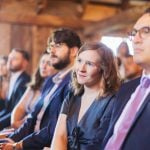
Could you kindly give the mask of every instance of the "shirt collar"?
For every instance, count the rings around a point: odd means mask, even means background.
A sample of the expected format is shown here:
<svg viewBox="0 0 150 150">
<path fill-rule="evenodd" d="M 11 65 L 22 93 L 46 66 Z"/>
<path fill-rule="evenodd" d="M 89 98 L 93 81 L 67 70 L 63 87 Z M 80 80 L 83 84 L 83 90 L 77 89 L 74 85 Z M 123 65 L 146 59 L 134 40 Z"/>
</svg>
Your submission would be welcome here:
<svg viewBox="0 0 150 150">
<path fill-rule="evenodd" d="M 67 69 L 66 69 L 59 72 L 52 78 L 54 79 L 52 79 L 55 84 L 59 84 L 67 74 L 71 71 L 72 67 Z"/>
<path fill-rule="evenodd" d="M 16 77 L 16 78 L 20 76 L 23 71 L 17 71 L 19 72 L 15 72 L 11 73 L 11 77 Z"/>
<path fill-rule="evenodd" d="M 145 74 L 145 73 L 144 69 L 142 75 L 140 82 L 141 83 L 142 83 L 144 78 L 148 78 L 150 81 L 150 74 Z"/>
</svg>

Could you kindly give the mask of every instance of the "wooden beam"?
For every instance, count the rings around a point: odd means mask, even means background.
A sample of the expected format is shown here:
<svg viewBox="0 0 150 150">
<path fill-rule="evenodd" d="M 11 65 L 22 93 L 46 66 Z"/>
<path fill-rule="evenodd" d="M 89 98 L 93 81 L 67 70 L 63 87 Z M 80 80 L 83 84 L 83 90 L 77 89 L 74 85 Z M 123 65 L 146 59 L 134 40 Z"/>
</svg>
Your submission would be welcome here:
<svg viewBox="0 0 150 150">
<path fill-rule="evenodd" d="M 82 11 L 80 17 L 83 17 L 84 13 L 85 13 L 86 7 L 89 1 L 90 0 L 82 0 L 81 3 Z"/>
<path fill-rule="evenodd" d="M 48 15 L 42 14 L 43 15 L 29 14 L 18 14 L 14 12 L 15 13 L 4 12 L 0 12 L 0 22 L 4 23 L 19 24 L 35 25 L 42 26 L 46 26 L 63 27 L 69 27 L 77 29 L 84 28 L 85 23 L 86 24 L 87 24 L 91 23 L 87 21 L 83 21 L 78 19 L 74 19 L 62 17 L 60 17 L 52 15 Z"/>
<path fill-rule="evenodd" d="M 44 12 L 44 8 L 45 10 L 48 4 L 48 0 L 37 0 L 36 5 L 36 13 L 38 14 L 42 13 L 43 10 Z"/>
<path fill-rule="evenodd" d="M 124 10 L 128 8 L 129 8 L 129 1 L 131 0 L 121 0 L 121 9 Z"/>
<path fill-rule="evenodd" d="M 148 6 L 141 6 L 139 7 L 135 7 L 125 11 L 123 11 L 109 18 L 99 21 L 96 22 L 86 26 L 84 32 L 85 36 L 86 35 L 99 32 L 99 33 L 103 33 L 107 32 L 107 34 L 109 30 L 110 34 L 112 29 L 113 31 L 113 28 L 116 28 L 120 26 L 119 31 L 122 26 L 123 28 L 132 24 L 132 26 L 135 22 L 143 13 Z"/>
</svg>

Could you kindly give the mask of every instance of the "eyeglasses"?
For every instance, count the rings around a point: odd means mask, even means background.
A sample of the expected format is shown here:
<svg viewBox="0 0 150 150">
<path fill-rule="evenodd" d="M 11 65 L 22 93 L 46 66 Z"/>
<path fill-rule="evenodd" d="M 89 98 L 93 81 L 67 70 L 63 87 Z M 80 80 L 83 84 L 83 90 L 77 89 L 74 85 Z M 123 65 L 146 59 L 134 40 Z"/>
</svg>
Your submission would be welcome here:
<svg viewBox="0 0 150 150">
<path fill-rule="evenodd" d="M 62 47 L 62 46 L 66 44 L 64 43 L 60 43 L 52 44 L 50 43 L 47 47 L 47 51 L 49 54 L 52 48 L 58 49 Z"/>
<path fill-rule="evenodd" d="M 140 38 L 144 39 L 145 38 L 149 36 L 150 36 L 150 27 L 146 26 L 144 27 L 143 27 L 138 30 L 134 29 L 128 34 L 129 38 L 131 41 L 134 40 L 135 37 L 137 33 L 139 34 Z"/>
</svg>

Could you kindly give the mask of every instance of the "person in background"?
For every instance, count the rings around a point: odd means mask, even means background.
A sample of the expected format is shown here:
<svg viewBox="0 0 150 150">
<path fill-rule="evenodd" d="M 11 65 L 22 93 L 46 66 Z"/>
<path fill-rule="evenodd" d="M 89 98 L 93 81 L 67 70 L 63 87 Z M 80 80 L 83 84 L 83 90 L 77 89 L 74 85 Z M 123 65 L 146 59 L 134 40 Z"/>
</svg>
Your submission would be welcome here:
<svg viewBox="0 0 150 150">
<path fill-rule="evenodd" d="M 141 66 L 138 65 L 134 62 L 133 57 L 132 55 L 129 55 L 125 56 L 122 60 L 122 64 L 124 68 L 125 75 L 124 82 L 126 82 L 137 78 L 141 76 L 142 74 L 142 70 L 143 70 Z"/>
<path fill-rule="evenodd" d="M 95 43 L 93 44 L 86 44 L 81 47 L 78 53 L 75 63 L 75 67 L 73 75 L 72 82 L 73 92 L 69 94 L 69 95 L 64 102 L 62 108 L 55 131 L 54 138 L 52 143 L 51 150 L 98 150 L 108 128 L 111 115 L 113 109 L 113 105 L 116 91 L 118 90 L 120 84 L 120 80 L 118 77 L 115 61 L 112 51 L 108 47 L 101 43 Z"/>
<path fill-rule="evenodd" d="M 13 111 L 12 110 L 11 121 L 11 126 L 16 129 L 20 127 L 26 119 L 27 115 L 31 113 L 33 110 L 37 102 L 38 98 L 40 95 L 40 93 L 42 86 L 43 83 L 48 76 L 51 76 L 57 72 L 57 70 L 52 67 L 51 64 L 50 60 L 50 56 L 48 52 L 44 52 L 42 56 L 41 57 L 38 68 L 34 75 L 33 76 L 31 81 L 28 85 L 28 87 L 26 91 L 19 102 L 15 107 Z"/>
<path fill-rule="evenodd" d="M 125 73 L 124 66 L 122 64 L 123 58 L 130 54 L 128 44 L 124 41 L 122 41 L 118 47 L 117 50 L 117 55 L 116 59 L 119 71 L 121 78 L 123 81 L 125 78 Z"/>
<path fill-rule="evenodd" d="M 119 57 L 122 61 L 122 58 L 130 54 L 129 49 L 127 42 L 123 41 L 122 41 L 118 47 L 117 50 L 117 57 Z"/>
<path fill-rule="evenodd" d="M 25 91 L 26 89 L 26 85 L 30 80 L 30 76 L 26 73 L 26 69 L 28 65 L 29 61 L 29 55 L 27 51 L 21 49 L 13 48 L 8 57 L 7 67 L 10 72 L 10 80 L 9 84 L 7 97 L 5 101 L 5 106 L 6 106 L 0 113 L 0 130 L 1 130 L 9 126 L 10 126 L 10 122 L 11 116 L 12 111 L 16 105 L 19 101 L 21 97 Z"/>
<path fill-rule="evenodd" d="M 4 101 L 6 98 L 8 88 L 9 82 L 9 73 L 7 67 L 7 63 L 8 57 L 6 56 L 0 56 L 0 111 L 5 108 L 5 101 Z"/>
<path fill-rule="evenodd" d="M 128 82 L 122 85 L 117 95 L 116 102 L 114 106 L 113 115 L 111 120 L 109 129 L 104 140 L 103 145 L 100 149 L 111 150 L 150 150 L 150 143 L 149 139 L 150 135 L 150 107 L 150 8 L 148 8 L 142 16 L 138 19 L 129 35 L 129 36 L 132 41 L 133 45 L 134 53 L 133 57 L 135 62 L 143 68 L 142 77 Z"/>
</svg>

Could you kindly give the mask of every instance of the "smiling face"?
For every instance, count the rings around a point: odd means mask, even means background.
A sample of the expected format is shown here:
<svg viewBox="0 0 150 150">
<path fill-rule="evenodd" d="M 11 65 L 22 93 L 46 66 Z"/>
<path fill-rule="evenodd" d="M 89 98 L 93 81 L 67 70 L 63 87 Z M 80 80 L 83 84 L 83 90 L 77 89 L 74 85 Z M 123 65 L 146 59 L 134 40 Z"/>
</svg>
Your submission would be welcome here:
<svg viewBox="0 0 150 150">
<path fill-rule="evenodd" d="M 76 76 L 77 74 L 77 79 L 79 84 L 84 85 L 89 87 L 94 86 L 98 84 L 99 84 L 100 80 L 100 58 L 98 53 L 96 52 L 98 51 L 92 50 L 88 50 L 81 52 L 78 56 L 76 60 L 75 66 Z"/>
<path fill-rule="evenodd" d="M 144 33 L 144 37 L 140 37 L 142 36 L 137 32 L 137 33 L 134 38 L 133 41 L 134 54 L 134 58 L 135 62 L 141 66 L 145 69 L 145 71 L 150 73 L 150 32 L 148 33 Z M 134 29 L 137 30 L 137 31 L 141 29 L 144 27 L 150 27 L 150 14 L 146 13 L 148 14 L 145 14 L 138 20 L 134 26 Z"/>
</svg>

